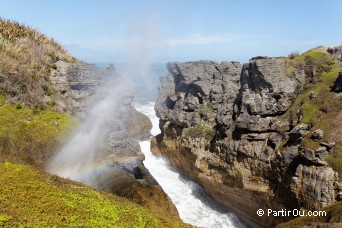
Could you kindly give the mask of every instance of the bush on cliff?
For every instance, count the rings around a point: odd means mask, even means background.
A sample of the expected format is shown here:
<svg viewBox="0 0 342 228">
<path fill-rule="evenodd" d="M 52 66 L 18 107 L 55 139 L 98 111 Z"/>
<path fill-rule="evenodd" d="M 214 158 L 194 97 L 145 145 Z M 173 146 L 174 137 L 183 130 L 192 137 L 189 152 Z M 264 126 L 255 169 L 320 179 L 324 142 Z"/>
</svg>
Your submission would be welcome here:
<svg viewBox="0 0 342 228">
<path fill-rule="evenodd" d="M 204 139 L 208 141 L 212 140 L 215 135 L 215 131 L 212 128 L 201 125 L 196 125 L 198 126 L 183 129 L 184 136 L 188 138 L 190 137 L 194 139 Z"/>
<path fill-rule="evenodd" d="M 329 72 L 334 68 L 335 62 L 328 53 L 322 52 L 313 51 L 309 51 L 300 55 L 290 54 L 289 57 L 284 59 L 283 69 L 286 74 L 291 77 L 295 77 L 297 72 L 304 71 L 307 77 L 309 82 L 317 82 L 318 77 L 323 73 Z"/>
<path fill-rule="evenodd" d="M 76 61 L 64 48 L 54 41 L 36 30 L 16 22 L 0 18 L 0 124 L 0 157 L 17 161 L 43 164 L 58 144 L 60 137 L 72 128 L 75 124 L 75 119 L 66 113 L 60 113 L 54 110 L 54 105 L 53 92 L 49 78 L 51 69 L 54 63 L 60 59 L 71 62 Z"/>
</svg>

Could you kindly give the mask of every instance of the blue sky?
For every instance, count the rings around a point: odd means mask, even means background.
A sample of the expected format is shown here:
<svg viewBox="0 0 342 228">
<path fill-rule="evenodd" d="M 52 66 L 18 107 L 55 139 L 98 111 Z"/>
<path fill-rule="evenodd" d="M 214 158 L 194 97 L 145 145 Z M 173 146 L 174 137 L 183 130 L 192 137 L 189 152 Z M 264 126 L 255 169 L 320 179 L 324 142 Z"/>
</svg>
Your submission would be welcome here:
<svg viewBox="0 0 342 228">
<path fill-rule="evenodd" d="M 257 55 L 278 56 L 288 55 L 292 51 L 302 52 L 319 45 L 331 46 L 342 42 L 342 19 L 341 15 L 342 1 L 338 0 L 249 0 L 237 0 L 233 1 L 225 0 L 184 0 L 156 1 L 150 0 L 94 1 L 67 0 L 50 1 L 44 0 L 26 1 L 13 0 L 9 1 L 1 1 L 0 16 L 9 19 L 13 19 L 31 26 L 37 29 L 61 43 L 75 56 L 80 59 L 91 62 L 110 62 L 145 61 L 157 62 L 198 60 L 203 59 L 220 61 L 225 60 L 230 61 L 234 60 L 245 62 L 252 57 Z"/>
</svg>

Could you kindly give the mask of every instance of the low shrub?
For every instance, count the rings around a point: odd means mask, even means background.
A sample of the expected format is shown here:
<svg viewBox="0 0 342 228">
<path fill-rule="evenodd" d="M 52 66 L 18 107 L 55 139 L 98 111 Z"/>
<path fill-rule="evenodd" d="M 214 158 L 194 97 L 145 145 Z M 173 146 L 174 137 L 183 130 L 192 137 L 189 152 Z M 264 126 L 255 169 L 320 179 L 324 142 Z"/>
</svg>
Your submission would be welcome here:
<svg viewBox="0 0 342 228">
<path fill-rule="evenodd" d="M 184 136 L 188 138 L 199 138 L 204 139 L 208 141 L 212 140 L 215 135 L 215 131 L 211 128 L 201 125 L 196 125 L 198 126 L 188 128 L 184 128 L 183 131 Z"/>
<path fill-rule="evenodd" d="M 293 59 L 299 55 L 299 52 L 293 52 L 289 54 L 288 57 L 289 59 Z"/>
</svg>

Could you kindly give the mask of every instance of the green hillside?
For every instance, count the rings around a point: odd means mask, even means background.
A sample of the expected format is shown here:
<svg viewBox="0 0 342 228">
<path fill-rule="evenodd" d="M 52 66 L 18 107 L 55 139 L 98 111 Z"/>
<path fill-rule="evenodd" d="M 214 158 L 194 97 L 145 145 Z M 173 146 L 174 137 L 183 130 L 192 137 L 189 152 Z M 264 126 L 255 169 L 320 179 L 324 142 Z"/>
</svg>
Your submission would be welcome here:
<svg viewBox="0 0 342 228">
<path fill-rule="evenodd" d="M 23 162 L 42 166 L 57 146 L 61 137 L 67 135 L 77 123 L 76 119 L 66 113 L 55 110 L 54 92 L 52 88 L 49 79 L 50 72 L 54 67 L 55 62 L 60 59 L 71 62 L 77 61 L 72 56 L 57 43 L 36 30 L 16 22 L 0 18 L 0 132 L 0 158 L 6 158 L 16 162 Z"/>
<path fill-rule="evenodd" d="M 58 227 L 72 226 L 85 227 L 184 227 L 184 224 L 165 218 L 161 218 L 157 217 L 143 207 L 129 201 L 110 194 L 101 193 L 81 184 L 54 176 L 43 172 L 27 165 L 20 165 L 7 162 L 0 163 L 0 227 L 49 227 L 53 226 Z"/>
<path fill-rule="evenodd" d="M 332 153 L 325 158 L 329 165 L 342 177 L 342 128 L 341 124 L 342 120 L 342 106 L 341 97 L 336 95 L 336 93 L 331 92 L 331 88 L 339 73 L 342 69 L 342 65 L 341 62 L 334 59 L 327 53 L 320 50 L 320 47 L 317 48 L 304 53 L 287 60 L 284 71 L 293 76 L 295 71 L 305 71 L 309 76 L 311 73 L 311 78 L 309 78 L 309 83 L 306 83 L 297 90 L 300 92 L 293 105 L 283 116 L 285 118 L 296 119 L 296 113 L 297 109 L 300 110 L 302 116 L 301 123 L 311 124 L 312 126 L 309 133 L 305 134 L 302 144 L 303 146 L 314 150 L 319 147 L 319 143 L 323 141 L 327 142 L 334 141 L 336 144 Z M 316 129 L 320 129 L 324 131 L 324 135 L 322 140 L 315 142 L 309 138 Z M 311 99 L 310 97 L 312 93 L 316 93 L 316 99 Z"/>
</svg>

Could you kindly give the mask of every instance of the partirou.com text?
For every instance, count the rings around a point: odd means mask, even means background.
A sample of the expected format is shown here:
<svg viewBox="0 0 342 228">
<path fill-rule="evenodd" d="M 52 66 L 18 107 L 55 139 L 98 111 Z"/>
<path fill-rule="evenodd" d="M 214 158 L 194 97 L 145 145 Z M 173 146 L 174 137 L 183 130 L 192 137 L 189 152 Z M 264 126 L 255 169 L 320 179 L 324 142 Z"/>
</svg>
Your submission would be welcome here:
<svg viewBox="0 0 342 228">
<path fill-rule="evenodd" d="M 260 209 L 257 210 L 257 215 L 260 216 L 264 216 L 262 215 L 269 216 L 279 217 L 292 216 L 296 216 L 294 217 L 301 216 L 314 216 L 316 217 L 321 216 L 325 216 L 327 215 L 325 211 L 305 211 L 296 209 L 290 210 L 283 209 L 279 210 L 275 210 L 269 209 L 266 210 Z"/>
</svg>

